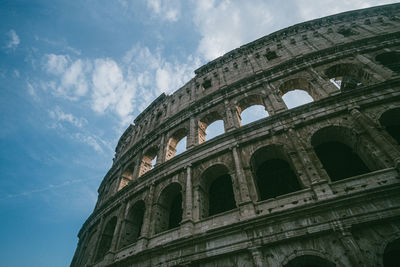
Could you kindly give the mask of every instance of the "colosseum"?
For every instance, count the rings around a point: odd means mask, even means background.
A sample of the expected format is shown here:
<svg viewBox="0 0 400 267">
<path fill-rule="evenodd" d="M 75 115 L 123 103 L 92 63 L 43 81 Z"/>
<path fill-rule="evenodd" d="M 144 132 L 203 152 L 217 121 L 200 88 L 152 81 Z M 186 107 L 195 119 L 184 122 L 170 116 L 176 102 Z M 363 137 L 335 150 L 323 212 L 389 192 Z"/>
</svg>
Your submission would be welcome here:
<svg viewBox="0 0 400 267">
<path fill-rule="evenodd" d="M 71 266 L 274 266 L 296 267 L 355 266 L 400 266 L 400 32 L 400 4 L 392 4 L 338 14 L 298 24 L 278 31 L 235 49 L 195 70 L 195 77 L 171 95 L 162 94 L 149 105 L 124 132 L 118 143 L 113 164 L 101 183 L 96 207 L 79 232 L 79 241 Z M 312 102 L 291 108 L 285 103 L 284 96 L 295 90 L 302 90 L 312 98 Z M 265 116 L 246 125 L 242 121 L 242 113 L 254 105 L 262 106 Z M 207 127 L 219 121 L 224 133 L 207 140 Z M 186 151 L 176 154 L 178 143 L 186 139 Z"/>
</svg>

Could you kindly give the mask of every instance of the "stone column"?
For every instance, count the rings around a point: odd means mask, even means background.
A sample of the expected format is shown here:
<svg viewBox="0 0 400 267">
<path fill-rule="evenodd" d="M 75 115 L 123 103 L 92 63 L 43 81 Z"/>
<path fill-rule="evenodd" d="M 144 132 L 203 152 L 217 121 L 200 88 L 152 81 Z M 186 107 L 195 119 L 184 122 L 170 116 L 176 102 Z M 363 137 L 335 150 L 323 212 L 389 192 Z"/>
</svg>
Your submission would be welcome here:
<svg viewBox="0 0 400 267">
<path fill-rule="evenodd" d="M 98 250 L 100 244 L 100 240 L 102 235 L 104 224 L 104 222 L 105 220 L 103 216 L 100 218 L 100 222 L 98 227 L 98 231 L 97 231 L 95 239 L 96 239 L 95 247 L 93 251 L 93 256 L 92 254 L 91 259 L 88 260 L 89 263 L 94 263 L 96 260 L 96 258 Z"/>
<path fill-rule="evenodd" d="M 234 161 L 236 174 L 237 184 L 237 188 L 239 189 L 239 193 L 240 199 L 238 204 L 241 212 L 241 215 L 245 217 L 250 217 L 255 215 L 255 209 L 250 197 L 249 190 L 245 175 L 244 174 L 242 165 L 236 146 L 235 146 L 231 148 Z"/>
<path fill-rule="evenodd" d="M 378 129 L 379 126 L 374 123 L 369 117 L 364 114 L 356 107 L 353 107 L 350 112 L 352 117 L 356 124 L 358 124 L 360 128 L 366 131 L 370 138 L 375 144 L 375 147 L 379 150 L 379 154 L 383 154 L 384 156 L 388 158 L 396 164 L 400 163 L 400 151 L 388 140 L 386 138 Z M 381 164 L 385 167 L 389 167 L 392 165 L 389 164 L 379 157 Z"/>
<path fill-rule="evenodd" d="M 268 97 L 268 99 L 271 104 L 274 111 L 272 114 L 273 114 L 287 110 L 286 104 L 283 101 L 279 94 L 279 92 L 272 84 L 264 83 L 263 85 L 266 90 Z"/>
<path fill-rule="evenodd" d="M 225 104 L 226 116 L 226 120 L 227 124 L 225 128 L 227 132 L 228 131 L 231 131 L 240 127 L 241 126 L 241 122 L 240 121 L 236 110 L 232 110 L 232 107 L 230 106 L 228 101 L 225 101 L 224 104 Z"/>
<path fill-rule="evenodd" d="M 373 74 L 372 74 L 375 80 L 380 81 L 385 81 L 391 78 L 392 74 L 392 72 L 381 65 L 376 63 L 363 55 L 360 54 L 356 56 L 356 58 L 357 60 L 364 65 L 368 66 L 373 70 Z"/>
<path fill-rule="evenodd" d="M 162 134 L 160 140 L 159 149 L 157 155 L 156 165 L 158 165 L 164 162 L 165 162 L 166 151 L 166 147 L 165 134 Z"/>
<path fill-rule="evenodd" d="M 150 239 L 149 238 L 152 234 L 152 227 L 153 229 L 152 220 L 153 212 L 154 192 L 154 184 L 151 184 L 149 188 L 147 196 L 145 201 L 146 205 L 145 213 L 144 215 L 142 228 L 141 233 L 142 231 L 141 238 L 142 238 L 146 240 Z"/>
<path fill-rule="evenodd" d="M 123 202 L 118 213 L 117 217 L 117 221 L 113 236 L 109 252 L 113 254 L 117 249 L 117 246 L 119 242 L 122 224 L 123 224 L 125 218 L 126 202 Z"/>
<path fill-rule="evenodd" d="M 333 84 L 330 81 L 323 78 L 321 76 L 314 68 L 310 67 L 309 66 L 308 72 L 315 80 L 318 85 L 322 90 L 324 94 L 320 96 L 325 97 L 338 94 L 340 93 L 340 89 L 339 89 Z"/>
<path fill-rule="evenodd" d="M 307 187 L 310 186 L 314 193 L 317 198 L 320 199 L 328 198 L 332 196 L 332 191 L 328 183 L 327 174 L 325 178 L 321 177 L 312 161 L 309 156 L 297 132 L 294 131 L 291 127 L 286 134 L 288 140 L 291 144 L 294 149 L 299 162 L 301 166 L 301 172 L 303 172 L 308 179 L 302 179 L 302 183 Z"/>
<path fill-rule="evenodd" d="M 187 140 L 187 149 L 189 149 L 199 144 L 199 140 L 198 135 L 199 135 L 198 130 L 198 124 L 197 120 L 193 117 L 190 117 L 189 126 L 189 134 Z"/>
<path fill-rule="evenodd" d="M 364 257 L 357 243 L 352 235 L 351 231 L 349 226 L 344 226 L 342 222 L 340 221 L 334 221 L 332 224 L 333 231 L 336 233 L 339 240 L 345 250 L 348 257 L 353 266 L 368 266 L 370 265 L 366 265 L 363 259 Z"/>
<path fill-rule="evenodd" d="M 254 248 L 249 248 L 249 250 L 252 256 L 254 264 L 257 267 L 266 267 L 268 266 L 265 260 L 264 259 L 262 252 L 260 248 L 261 247 L 252 247 Z"/>
<path fill-rule="evenodd" d="M 143 150 L 144 149 L 140 149 L 139 152 L 138 151 L 136 158 L 137 156 L 134 172 L 133 170 L 132 181 L 133 181 L 139 177 L 140 173 L 140 169 L 142 164 Z"/>
<path fill-rule="evenodd" d="M 193 198 L 192 177 L 192 169 L 191 165 L 187 165 L 189 166 L 186 166 L 186 173 L 185 204 L 185 214 L 183 214 L 183 219 L 181 225 L 181 226 L 183 230 L 183 236 L 187 235 L 191 235 L 193 230 Z"/>
</svg>

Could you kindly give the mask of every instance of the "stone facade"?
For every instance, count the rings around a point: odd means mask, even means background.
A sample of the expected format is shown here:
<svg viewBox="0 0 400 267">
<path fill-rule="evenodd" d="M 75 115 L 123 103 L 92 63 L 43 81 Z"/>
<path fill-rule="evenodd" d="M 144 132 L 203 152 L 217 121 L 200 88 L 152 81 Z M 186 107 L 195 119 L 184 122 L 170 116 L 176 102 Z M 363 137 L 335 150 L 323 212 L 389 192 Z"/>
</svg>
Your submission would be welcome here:
<svg viewBox="0 0 400 267">
<path fill-rule="evenodd" d="M 392 266 L 394 258 L 400 255 L 400 44 L 400 3 L 343 13 L 295 25 L 261 38 L 232 51 L 196 70 L 196 76 L 172 95 L 161 95 L 135 119 L 120 138 L 112 166 L 99 188 L 99 197 L 95 209 L 79 231 L 79 242 L 71 266 L 385 266 Z M 312 103 L 288 109 L 281 96 L 295 89 L 305 90 L 313 99 Z M 263 105 L 269 116 L 246 125 L 241 125 L 241 112 L 253 105 Z M 225 133 L 207 141 L 206 128 L 218 119 L 223 121 Z M 187 151 L 175 156 L 177 142 L 187 137 Z"/>
</svg>

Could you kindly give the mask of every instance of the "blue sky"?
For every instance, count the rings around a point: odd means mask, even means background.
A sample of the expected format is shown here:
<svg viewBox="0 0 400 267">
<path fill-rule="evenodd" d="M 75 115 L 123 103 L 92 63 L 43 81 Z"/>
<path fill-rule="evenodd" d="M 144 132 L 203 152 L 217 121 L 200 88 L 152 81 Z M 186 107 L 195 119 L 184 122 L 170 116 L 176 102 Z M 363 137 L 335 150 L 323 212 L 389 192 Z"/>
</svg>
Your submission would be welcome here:
<svg viewBox="0 0 400 267">
<path fill-rule="evenodd" d="M 0 0 L 0 234 L 2 241 L 0 245 L 1 266 L 38 266 L 42 267 L 69 266 L 78 241 L 77 234 L 82 224 L 93 210 L 97 197 L 97 189 L 106 172 L 111 166 L 115 147 L 120 136 L 138 114 L 162 92 L 171 93 L 193 77 L 196 68 L 232 49 L 279 29 L 303 21 L 343 11 L 399 1 L 357 0 L 350 1 L 334 0 L 241 1 L 115 0 L 25 0 Z"/>
</svg>

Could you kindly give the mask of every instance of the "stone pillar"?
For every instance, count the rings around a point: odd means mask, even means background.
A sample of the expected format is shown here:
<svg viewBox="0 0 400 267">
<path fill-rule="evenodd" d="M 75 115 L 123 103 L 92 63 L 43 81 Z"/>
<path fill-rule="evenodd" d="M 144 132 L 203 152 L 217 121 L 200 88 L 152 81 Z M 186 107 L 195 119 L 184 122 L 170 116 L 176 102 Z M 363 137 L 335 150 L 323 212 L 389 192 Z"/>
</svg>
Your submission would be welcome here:
<svg viewBox="0 0 400 267">
<path fill-rule="evenodd" d="M 370 138 L 375 144 L 375 147 L 379 150 L 379 154 L 382 154 L 396 164 L 398 162 L 400 162 L 400 151 L 388 140 L 386 138 L 378 129 L 378 125 L 377 125 L 367 116 L 361 112 L 359 110 L 357 107 L 353 107 L 350 112 L 352 117 L 356 124 L 358 124 L 360 128 L 366 131 Z M 386 162 L 380 156 L 378 160 L 379 160 L 384 167 L 390 167 L 391 165 Z"/>
<path fill-rule="evenodd" d="M 88 260 L 89 263 L 94 263 L 96 260 L 97 252 L 100 244 L 100 240 L 102 235 L 103 230 L 104 222 L 105 221 L 103 215 L 100 220 L 99 226 L 98 227 L 98 231 L 97 231 L 95 239 L 96 239 L 95 247 L 93 251 L 93 256 L 92 254 L 91 259 Z"/>
<path fill-rule="evenodd" d="M 245 217 L 250 217 L 255 215 L 255 209 L 250 197 L 249 190 L 245 175 L 244 174 L 242 165 L 236 146 L 235 146 L 231 148 L 233 157 L 234 159 L 235 168 L 237 183 L 236 182 L 238 190 L 239 188 L 239 193 L 240 199 L 238 204 L 240 209 L 241 215 Z"/>
<path fill-rule="evenodd" d="M 153 228 L 152 221 L 153 212 L 154 192 L 154 184 L 151 184 L 149 188 L 147 196 L 145 200 L 146 206 L 145 213 L 144 215 L 142 228 L 141 233 L 142 231 L 141 238 L 142 238 L 147 240 L 152 234 L 152 226 Z"/>
<path fill-rule="evenodd" d="M 187 165 L 189 166 L 186 166 L 186 176 L 185 197 L 185 214 L 183 214 L 182 223 L 181 221 L 182 234 L 183 236 L 187 235 L 191 235 L 193 230 L 193 198 L 192 177 L 192 169 L 191 165 Z"/>
<path fill-rule="evenodd" d="M 164 162 L 165 162 L 166 152 L 166 145 L 165 134 L 162 134 L 160 139 L 159 149 L 157 155 L 156 165 L 158 165 Z"/>
<path fill-rule="evenodd" d="M 345 250 L 348 257 L 353 266 L 368 266 L 370 265 L 366 265 L 363 259 L 364 257 L 357 243 L 352 235 L 351 231 L 349 226 L 344 226 L 342 222 L 340 221 L 334 221 L 332 224 L 333 231 L 336 233 L 339 240 Z"/>
<path fill-rule="evenodd" d="M 240 127 L 241 125 L 241 123 L 238 115 L 236 110 L 232 110 L 232 107 L 230 106 L 228 101 L 224 101 L 226 113 L 226 119 L 227 125 L 225 126 L 225 130 L 227 131 L 231 131 Z"/>
<path fill-rule="evenodd" d="M 137 157 L 134 172 L 133 170 L 132 181 L 133 181 L 138 178 L 140 174 L 140 170 L 142 166 L 143 149 L 140 149 L 138 153 L 137 152 Z"/>
<path fill-rule="evenodd" d="M 385 81 L 391 78 L 392 74 L 392 72 L 381 65 L 376 63 L 363 55 L 360 54 L 356 56 L 356 58 L 357 60 L 364 65 L 369 66 L 370 68 L 373 72 L 372 74 L 375 80 L 380 81 Z"/>
<path fill-rule="evenodd" d="M 274 111 L 272 114 L 273 114 L 287 110 L 286 104 L 283 101 L 279 94 L 279 92 L 272 84 L 264 83 L 263 85 L 266 90 L 268 97 L 269 101 L 271 104 Z"/>
<path fill-rule="evenodd" d="M 322 90 L 324 94 L 320 96 L 325 97 L 338 94 L 340 93 L 340 89 L 339 89 L 333 84 L 329 81 L 321 77 L 320 75 L 314 68 L 310 67 L 309 66 L 308 72 L 314 79 L 318 85 Z"/>
<path fill-rule="evenodd" d="M 198 135 L 199 137 L 198 128 L 198 124 L 197 120 L 193 117 L 190 117 L 189 126 L 189 134 L 187 140 L 187 149 L 189 149 L 199 144 L 199 140 Z"/>
<path fill-rule="evenodd" d="M 121 206 L 117 216 L 117 221 L 113 236 L 109 252 L 114 253 L 117 249 L 118 248 L 117 246 L 119 242 L 122 225 L 125 219 L 126 202 L 123 202 Z"/>
<path fill-rule="evenodd" d="M 264 259 L 262 252 L 260 248 L 261 247 L 252 247 L 254 248 L 249 248 L 249 250 L 252 256 L 254 264 L 255 267 L 266 267 L 268 266 L 265 260 Z"/>
</svg>

